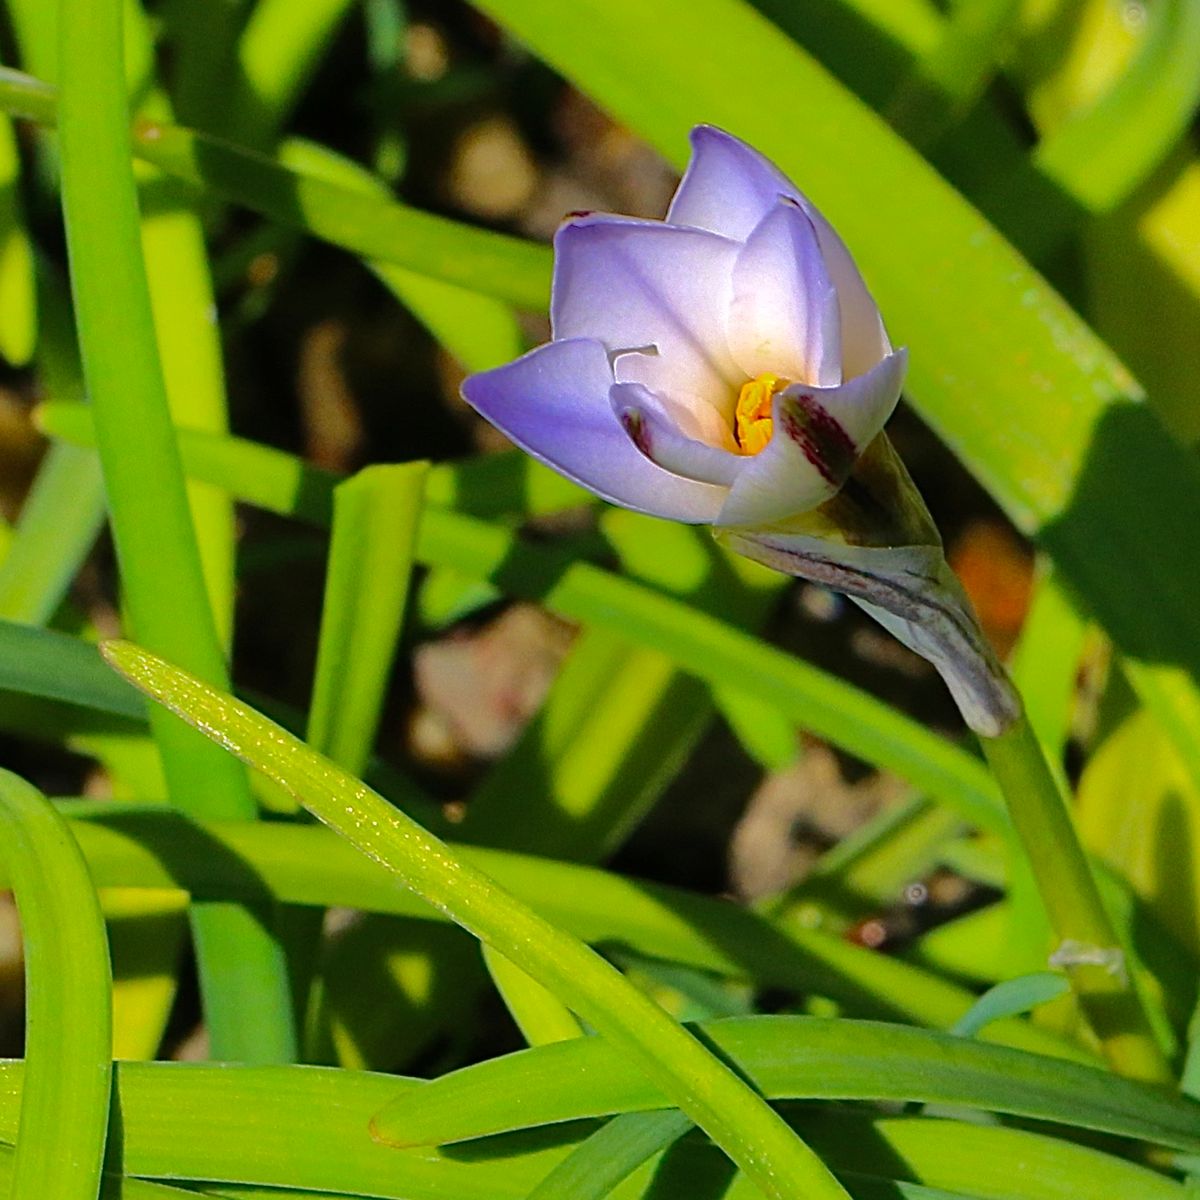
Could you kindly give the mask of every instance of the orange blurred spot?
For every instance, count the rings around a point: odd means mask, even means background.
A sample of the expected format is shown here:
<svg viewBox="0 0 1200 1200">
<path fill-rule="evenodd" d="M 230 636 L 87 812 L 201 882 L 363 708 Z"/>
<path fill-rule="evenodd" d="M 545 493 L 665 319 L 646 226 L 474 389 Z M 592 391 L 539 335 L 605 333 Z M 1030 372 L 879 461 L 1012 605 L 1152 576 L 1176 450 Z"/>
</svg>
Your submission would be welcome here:
<svg viewBox="0 0 1200 1200">
<path fill-rule="evenodd" d="M 950 565 L 962 583 L 978 615 L 985 634 L 1002 657 L 1011 649 L 1019 633 L 1030 603 L 1033 581 L 1033 560 L 1030 551 L 1006 526 L 992 519 L 978 519 L 971 522 L 951 547 L 948 557 Z"/>
</svg>

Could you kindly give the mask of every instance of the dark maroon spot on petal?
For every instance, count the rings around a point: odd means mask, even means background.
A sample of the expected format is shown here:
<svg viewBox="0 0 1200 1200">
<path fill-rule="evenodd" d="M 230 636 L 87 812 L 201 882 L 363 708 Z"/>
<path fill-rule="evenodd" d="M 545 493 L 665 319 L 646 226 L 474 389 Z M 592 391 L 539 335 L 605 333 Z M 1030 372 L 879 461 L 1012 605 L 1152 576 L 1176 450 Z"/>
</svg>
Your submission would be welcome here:
<svg viewBox="0 0 1200 1200">
<path fill-rule="evenodd" d="M 780 421 L 787 436 L 797 445 L 826 481 L 839 488 L 850 474 L 858 454 L 855 444 L 842 426 L 810 392 L 785 396 L 779 410 Z"/>
<path fill-rule="evenodd" d="M 567 213 L 563 218 L 563 222 L 568 222 L 573 220 L 586 218 L 594 214 L 595 210 L 574 210 Z"/>
<path fill-rule="evenodd" d="M 650 431 L 647 423 L 638 410 L 629 408 L 622 411 L 619 418 L 623 427 L 639 451 L 648 458 L 652 458 Z"/>
</svg>

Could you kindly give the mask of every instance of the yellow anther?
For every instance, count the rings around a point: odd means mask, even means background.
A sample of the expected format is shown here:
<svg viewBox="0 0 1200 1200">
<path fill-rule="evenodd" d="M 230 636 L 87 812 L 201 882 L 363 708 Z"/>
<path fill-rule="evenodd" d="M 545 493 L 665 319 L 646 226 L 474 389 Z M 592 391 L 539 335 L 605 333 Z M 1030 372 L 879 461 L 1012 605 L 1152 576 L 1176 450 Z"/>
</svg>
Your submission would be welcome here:
<svg viewBox="0 0 1200 1200">
<path fill-rule="evenodd" d="M 743 385 L 740 390 L 735 411 L 734 437 L 740 452 L 745 455 L 756 455 L 769 443 L 773 431 L 773 420 L 771 414 L 773 395 L 779 390 L 788 386 L 789 381 L 772 373 L 764 373 Z"/>
</svg>

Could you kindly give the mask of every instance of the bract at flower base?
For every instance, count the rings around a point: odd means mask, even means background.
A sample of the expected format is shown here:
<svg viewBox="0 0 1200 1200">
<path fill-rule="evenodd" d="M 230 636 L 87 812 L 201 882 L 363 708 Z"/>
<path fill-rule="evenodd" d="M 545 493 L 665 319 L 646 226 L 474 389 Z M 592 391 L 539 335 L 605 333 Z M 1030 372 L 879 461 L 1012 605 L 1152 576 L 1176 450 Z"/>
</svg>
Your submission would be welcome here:
<svg viewBox="0 0 1200 1200">
<path fill-rule="evenodd" d="M 936 666 L 968 726 L 984 737 L 998 737 L 1021 716 L 1021 701 L 981 630 L 966 594 L 946 561 L 941 541 L 923 500 L 884 433 L 861 457 L 839 495 L 817 510 L 770 528 L 713 530 L 722 545 L 773 569 L 820 584 L 848 596 L 904 644 Z"/>
</svg>

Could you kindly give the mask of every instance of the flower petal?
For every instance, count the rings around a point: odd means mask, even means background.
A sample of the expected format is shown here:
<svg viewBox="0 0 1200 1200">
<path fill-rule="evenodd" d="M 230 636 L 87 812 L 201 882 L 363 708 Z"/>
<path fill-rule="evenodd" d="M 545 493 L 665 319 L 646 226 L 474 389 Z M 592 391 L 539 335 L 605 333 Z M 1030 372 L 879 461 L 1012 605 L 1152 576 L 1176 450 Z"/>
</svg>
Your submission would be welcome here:
<svg viewBox="0 0 1200 1200">
<path fill-rule="evenodd" d="M 679 477 L 654 465 L 635 447 L 613 412 L 607 396 L 613 381 L 605 345 L 592 339 L 576 339 L 543 345 L 510 364 L 469 377 L 462 385 L 462 396 L 488 420 L 531 455 L 609 501 L 641 512 L 689 523 L 709 523 L 716 517 L 726 490 Z"/>
<path fill-rule="evenodd" d="M 726 487 L 732 483 L 746 459 L 705 439 L 691 436 L 670 404 L 638 383 L 617 383 L 611 389 L 610 398 L 614 412 L 633 442 L 644 455 L 659 466 L 680 476 Z"/>
<path fill-rule="evenodd" d="M 801 200 L 800 194 L 791 181 L 763 156 L 739 139 L 714 126 L 698 125 L 691 132 L 692 157 L 668 209 L 666 221 L 671 224 L 701 228 L 743 242 L 783 196 Z"/>
<path fill-rule="evenodd" d="M 769 444 L 740 471 L 716 523 L 722 526 L 747 526 L 769 524 L 817 507 L 836 494 L 848 476 L 857 457 L 883 427 L 899 399 L 908 355 L 903 349 L 891 355 L 871 371 L 836 388 L 824 389 L 793 385 L 773 397 L 774 432 Z"/>
<path fill-rule="evenodd" d="M 666 216 L 669 223 L 700 228 L 744 242 L 782 196 L 796 200 L 812 220 L 830 278 L 837 290 L 841 317 L 843 379 L 863 374 L 892 351 L 877 308 L 848 250 L 832 226 L 786 176 L 756 150 L 729 134 L 712 126 L 700 125 L 692 130 L 693 156 Z"/>
<path fill-rule="evenodd" d="M 734 266 L 733 295 L 727 336 L 733 356 L 746 375 L 752 378 L 768 372 L 810 385 L 835 388 L 841 381 L 840 321 L 837 294 L 827 272 L 812 221 L 796 201 L 782 197 L 750 234 Z"/>
<path fill-rule="evenodd" d="M 688 437 L 733 452 L 737 449 L 733 434 L 733 424 L 737 395 L 733 388 L 722 389 L 719 405 L 679 386 L 656 353 L 631 352 L 618 356 L 613 362 L 613 373 L 617 383 L 638 384 L 654 395 L 656 402 L 664 408 L 670 420 Z"/>
<path fill-rule="evenodd" d="M 732 286 L 732 270 L 739 248 L 735 242 L 704 231 L 671 227 L 661 222 L 604 216 L 589 216 L 566 222 L 556 236 L 551 315 L 555 339 L 584 337 L 600 339 L 612 353 L 652 345 L 658 349 L 660 383 L 665 376 L 677 387 L 717 403 L 733 388 L 736 371 L 725 340 L 725 326 Z"/>
</svg>

